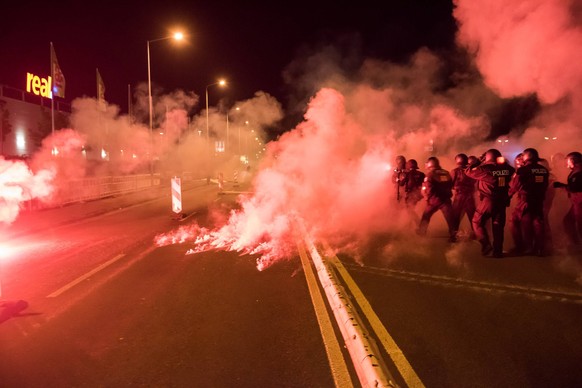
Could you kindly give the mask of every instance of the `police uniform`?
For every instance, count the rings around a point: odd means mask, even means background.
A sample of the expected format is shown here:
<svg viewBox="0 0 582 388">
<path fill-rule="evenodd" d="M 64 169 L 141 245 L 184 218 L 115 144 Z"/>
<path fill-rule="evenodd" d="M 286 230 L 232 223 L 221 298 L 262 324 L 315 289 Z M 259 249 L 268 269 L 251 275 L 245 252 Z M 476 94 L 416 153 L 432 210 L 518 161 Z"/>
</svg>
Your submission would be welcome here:
<svg viewBox="0 0 582 388">
<path fill-rule="evenodd" d="M 397 196 L 397 201 L 400 202 L 401 196 L 401 187 L 404 187 L 404 182 L 406 178 L 407 172 L 405 168 L 406 164 L 406 160 L 404 156 L 400 155 L 395 158 L 396 167 L 392 174 L 391 180 L 396 190 Z"/>
<path fill-rule="evenodd" d="M 419 235 L 426 235 L 429 223 L 432 216 L 436 211 L 441 210 L 447 223 L 449 230 L 450 241 L 456 241 L 455 222 L 451 203 L 452 191 L 452 177 L 448 171 L 438 167 L 429 170 L 426 175 L 422 188 L 427 204 L 420 221 L 418 232 Z"/>
<path fill-rule="evenodd" d="M 531 254 L 542 255 L 546 254 L 544 244 L 546 240 L 545 232 L 544 209 L 544 203 L 549 182 L 549 172 L 545 167 L 534 160 L 525 160 L 523 166 L 517 170 L 511 182 L 509 193 L 510 197 L 517 196 L 517 202 L 513 212 L 510 227 L 515 246 L 514 250 L 516 254 Z M 524 234 L 526 238 L 524 242 Z"/>
<path fill-rule="evenodd" d="M 463 214 L 467 214 L 472 232 L 473 230 L 472 221 L 476 209 L 475 196 L 475 191 L 476 181 L 472 178 L 467 176 L 465 172 L 467 165 L 461 165 L 455 168 L 451 171 L 453 186 L 454 196 L 452 204 L 453 211 L 455 218 L 455 229 L 457 233 L 458 231 Z"/>
<path fill-rule="evenodd" d="M 495 159 L 484 163 L 476 167 L 470 167 L 465 170 L 466 174 L 477 181 L 477 187 L 479 194 L 480 202 L 476 209 L 475 214 L 472 220 L 474 232 L 482 247 L 482 253 L 486 255 L 493 251 L 493 257 L 502 257 L 503 252 L 504 230 L 506 219 L 506 208 L 509 203 L 509 197 L 508 193 L 510 180 L 515 171 L 514 168 L 505 162 L 499 164 Z M 493 244 L 492 245 L 486 227 L 486 223 L 490 218 L 492 221 Z"/>
<path fill-rule="evenodd" d="M 571 206 L 563 221 L 564 227 L 569 239 L 572 244 L 580 244 L 582 236 L 582 165 L 576 164 L 568 176 L 566 187 L 571 202 Z"/>
<path fill-rule="evenodd" d="M 414 208 L 419 201 L 423 198 L 422 193 L 422 187 L 425 177 L 424 173 L 416 169 L 409 169 L 406 175 L 403 180 L 403 184 L 405 193 L 405 202 L 408 207 Z"/>
</svg>

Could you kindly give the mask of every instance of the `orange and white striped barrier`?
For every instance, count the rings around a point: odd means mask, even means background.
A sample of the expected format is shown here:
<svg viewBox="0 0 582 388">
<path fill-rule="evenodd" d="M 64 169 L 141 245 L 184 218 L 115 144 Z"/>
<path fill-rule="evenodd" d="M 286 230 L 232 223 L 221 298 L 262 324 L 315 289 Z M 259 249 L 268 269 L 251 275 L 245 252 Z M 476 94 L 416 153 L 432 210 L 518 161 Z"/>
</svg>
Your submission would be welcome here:
<svg viewBox="0 0 582 388">
<path fill-rule="evenodd" d="M 234 186 L 238 186 L 238 172 L 239 171 L 235 170 L 233 176 L 233 178 Z"/>
<path fill-rule="evenodd" d="M 179 214 L 182 212 L 182 208 L 181 187 L 181 179 L 178 177 L 174 177 L 171 181 L 172 206 L 172 209 L 174 213 Z"/>
</svg>

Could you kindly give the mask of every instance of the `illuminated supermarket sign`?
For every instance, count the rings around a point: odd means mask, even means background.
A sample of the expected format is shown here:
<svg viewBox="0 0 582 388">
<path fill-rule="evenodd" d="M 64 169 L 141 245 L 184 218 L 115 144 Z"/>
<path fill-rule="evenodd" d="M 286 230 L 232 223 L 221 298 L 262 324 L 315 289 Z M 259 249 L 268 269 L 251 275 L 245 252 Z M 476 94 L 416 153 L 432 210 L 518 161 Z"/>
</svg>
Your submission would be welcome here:
<svg viewBox="0 0 582 388">
<path fill-rule="evenodd" d="M 47 78 L 42 78 L 38 76 L 31 73 L 27 73 L 26 87 L 26 91 L 42 97 L 48 98 L 52 99 L 52 79 L 49 75 Z"/>
</svg>

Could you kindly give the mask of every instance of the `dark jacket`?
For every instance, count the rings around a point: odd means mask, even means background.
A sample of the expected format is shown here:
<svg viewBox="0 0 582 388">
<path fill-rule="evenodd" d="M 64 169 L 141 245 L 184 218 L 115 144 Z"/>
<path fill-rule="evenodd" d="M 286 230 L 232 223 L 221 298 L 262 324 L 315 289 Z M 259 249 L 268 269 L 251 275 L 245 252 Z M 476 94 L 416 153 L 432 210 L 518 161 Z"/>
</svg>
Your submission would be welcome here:
<svg viewBox="0 0 582 388">
<path fill-rule="evenodd" d="M 487 162 L 475 167 L 468 167 L 465 171 L 468 177 L 470 177 L 478 181 L 478 189 L 481 197 L 491 198 L 492 200 L 507 201 L 509 200 L 508 190 L 511 179 L 515 171 L 515 169 L 506 162 L 501 164 L 494 162 Z"/>
<path fill-rule="evenodd" d="M 568 192 L 570 198 L 573 203 L 578 204 L 582 203 L 582 166 L 577 165 L 570 173 L 567 180 L 567 186 L 566 188 Z"/>
<path fill-rule="evenodd" d="M 465 171 L 467 166 L 460 166 L 455 168 L 451 172 L 453 183 L 453 189 L 457 195 L 464 195 L 471 196 L 475 193 L 476 180 L 466 175 Z"/>
<path fill-rule="evenodd" d="M 449 172 L 441 168 L 437 168 L 428 171 L 425 178 L 423 186 L 424 194 L 427 200 L 437 199 L 444 202 L 450 201 L 452 194 L 452 178 Z"/>
<path fill-rule="evenodd" d="M 512 196 L 517 195 L 520 201 L 530 204 L 537 204 L 542 205 L 546 196 L 549 183 L 549 171 L 543 166 L 536 162 L 531 162 L 527 161 L 525 165 L 519 168 L 512 179 L 510 185 L 509 195 Z"/>
</svg>

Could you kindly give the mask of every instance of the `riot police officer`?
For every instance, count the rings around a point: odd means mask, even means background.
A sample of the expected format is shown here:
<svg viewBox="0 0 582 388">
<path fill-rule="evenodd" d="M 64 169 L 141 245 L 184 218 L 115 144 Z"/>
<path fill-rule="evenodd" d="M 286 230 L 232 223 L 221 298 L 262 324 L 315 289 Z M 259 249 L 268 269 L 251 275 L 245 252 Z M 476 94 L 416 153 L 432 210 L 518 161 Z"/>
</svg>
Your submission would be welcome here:
<svg viewBox="0 0 582 388">
<path fill-rule="evenodd" d="M 406 173 L 402 181 L 405 193 L 405 202 L 409 215 L 416 225 L 419 222 L 417 213 L 415 212 L 415 208 L 418 202 L 423 198 L 422 191 L 422 186 L 425 178 L 425 174 L 419 170 L 418 164 L 415 159 L 409 159 L 406 163 Z"/>
<path fill-rule="evenodd" d="M 476 180 L 479 193 L 480 201 L 472 221 L 475 234 L 481 245 L 482 254 L 485 256 L 492 252 L 494 257 L 501 258 L 503 256 L 504 229 L 506 221 L 506 208 L 509 203 L 508 189 L 510 181 L 515 169 L 508 164 L 497 149 L 489 149 L 482 157 L 483 162 L 477 165 L 470 165 L 465 171 L 468 176 Z M 486 227 L 487 222 L 491 219 L 492 223 L 493 243 L 491 243 Z"/>
<path fill-rule="evenodd" d="M 401 196 L 401 189 L 404 185 L 404 181 L 407 173 L 406 168 L 406 158 L 402 155 L 398 155 L 395 159 L 395 167 L 393 171 L 392 177 L 391 179 L 396 191 L 396 197 L 398 202 L 400 202 Z"/>
<path fill-rule="evenodd" d="M 546 254 L 544 245 L 546 238 L 545 234 L 544 203 L 549 182 L 549 170 L 539 163 L 540 158 L 537 150 L 533 148 L 528 148 L 522 152 L 523 165 L 517 169 L 510 185 L 509 197 L 517 196 L 517 203 L 513 212 L 510 227 L 515 246 L 512 251 L 513 255 L 530 254 L 541 256 Z"/>
<path fill-rule="evenodd" d="M 555 182 L 553 186 L 566 189 L 572 205 L 563 220 L 565 230 L 571 244 L 571 248 L 576 251 L 580 249 L 580 245 L 582 237 L 582 154 L 579 152 L 571 152 L 566 157 L 567 167 L 571 170 L 568 176 L 566 184 L 559 182 Z"/>
<path fill-rule="evenodd" d="M 468 155 L 461 153 L 455 156 L 455 161 L 458 166 L 451 171 L 453 186 L 453 190 L 454 194 L 452 206 L 455 219 L 455 230 L 457 234 L 463 215 L 466 214 L 469 220 L 472 235 L 473 232 L 472 220 L 476 209 L 475 198 L 475 191 L 476 181 L 466 175 L 465 171 L 468 165 Z"/>
<path fill-rule="evenodd" d="M 409 206 L 414 207 L 422 198 L 422 185 L 424 181 L 425 175 L 423 172 L 419 171 L 418 162 L 414 159 L 409 159 L 406 163 L 406 174 L 402 181 L 404 187 L 405 195 L 405 203 Z"/>
<path fill-rule="evenodd" d="M 453 212 L 451 200 L 452 194 L 452 178 L 449 172 L 441 167 L 439 159 L 433 156 L 427 159 L 426 165 L 427 171 L 422 188 L 424 196 L 426 199 L 426 207 L 422 215 L 417 233 L 420 235 L 426 235 L 429 223 L 432 216 L 436 211 L 441 210 L 447 223 L 449 231 L 449 242 L 456 242 L 455 220 Z"/>
</svg>

